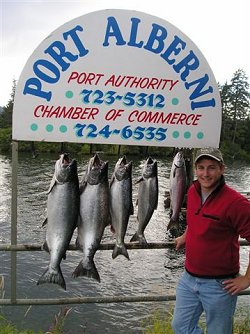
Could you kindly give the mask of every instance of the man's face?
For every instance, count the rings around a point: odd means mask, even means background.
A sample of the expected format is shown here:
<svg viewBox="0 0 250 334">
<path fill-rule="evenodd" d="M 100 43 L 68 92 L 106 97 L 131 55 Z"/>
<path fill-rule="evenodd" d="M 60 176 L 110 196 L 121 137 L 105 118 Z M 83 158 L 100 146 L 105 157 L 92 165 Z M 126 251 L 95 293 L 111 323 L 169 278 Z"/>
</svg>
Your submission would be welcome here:
<svg viewBox="0 0 250 334">
<path fill-rule="evenodd" d="M 206 158 L 203 158 L 199 159 L 195 166 L 195 170 L 197 177 L 197 178 L 201 185 L 202 190 L 207 191 L 212 191 L 216 186 L 216 185 L 223 174 L 224 172 L 224 165 L 213 159 L 211 159 L 204 157 Z"/>
</svg>

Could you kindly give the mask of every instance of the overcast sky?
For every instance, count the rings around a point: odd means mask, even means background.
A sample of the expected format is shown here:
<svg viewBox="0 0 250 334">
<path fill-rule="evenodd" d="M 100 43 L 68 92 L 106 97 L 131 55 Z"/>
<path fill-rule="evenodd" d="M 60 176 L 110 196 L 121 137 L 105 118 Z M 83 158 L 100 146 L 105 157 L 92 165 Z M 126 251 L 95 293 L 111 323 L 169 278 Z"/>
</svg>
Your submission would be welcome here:
<svg viewBox="0 0 250 334">
<path fill-rule="evenodd" d="M 18 80 L 24 66 L 29 57 L 41 42 L 52 32 L 68 21 L 93 11 L 104 9 L 128 9 L 140 11 L 162 18 L 175 26 L 189 37 L 201 51 L 208 62 L 215 76 L 217 82 L 223 84 L 231 79 L 234 72 L 240 68 L 244 70 L 250 79 L 250 0 L 212 0 L 208 1 L 196 0 L 84 0 L 75 1 L 55 0 L 35 0 L 23 1 L 1 0 L 0 15 L 1 56 L 0 71 L 0 106 L 5 106 L 10 98 L 13 79 Z"/>
</svg>

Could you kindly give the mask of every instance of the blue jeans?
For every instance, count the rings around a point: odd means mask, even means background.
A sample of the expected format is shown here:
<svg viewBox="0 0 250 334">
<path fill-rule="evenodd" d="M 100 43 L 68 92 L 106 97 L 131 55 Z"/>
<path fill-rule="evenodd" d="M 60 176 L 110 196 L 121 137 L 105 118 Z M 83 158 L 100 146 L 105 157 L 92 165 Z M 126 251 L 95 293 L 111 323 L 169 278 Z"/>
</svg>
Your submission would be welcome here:
<svg viewBox="0 0 250 334">
<path fill-rule="evenodd" d="M 177 286 L 176 293 L 176 301 L 173 319 L 172 322 L 172 327 L 175 334 L 203 334 L 202 330 L 198 326 L 198 322 L 203 311 L 205 312 L 207 331 L 208 334 L 232 334 L 233 326 L 233 318 L 236 306 L 237 296 L 233 296 L 223 289 L 223 284 L 222 286 L 223 279 L 208 279 L 193 277 L 185 271 L 180 280 Z"/>
</svg>

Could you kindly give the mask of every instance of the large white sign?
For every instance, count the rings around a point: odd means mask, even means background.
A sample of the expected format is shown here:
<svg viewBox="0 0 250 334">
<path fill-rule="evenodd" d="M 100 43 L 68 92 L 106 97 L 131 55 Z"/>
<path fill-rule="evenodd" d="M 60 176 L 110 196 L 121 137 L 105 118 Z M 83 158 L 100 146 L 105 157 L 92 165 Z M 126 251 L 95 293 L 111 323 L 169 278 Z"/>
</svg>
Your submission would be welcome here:
<svg viewBox="0 0 250 334">
<path fill-rule="evenodd" d="M 15 95 L 13 117 L 13 140 L 61 142 L 94 143 L 130 145 L 189 147 L 219 146 L 221 123 L 221 107 L 218 86 L 209 65 L 200 51 L 190 39 L 173 25 L 159 18 L 141 12 L 125 10 L 102 10 L 79 17 L 61 26 L 44 40 L 33 53 L 27 62 L 20 77 Z"/>
</svg>

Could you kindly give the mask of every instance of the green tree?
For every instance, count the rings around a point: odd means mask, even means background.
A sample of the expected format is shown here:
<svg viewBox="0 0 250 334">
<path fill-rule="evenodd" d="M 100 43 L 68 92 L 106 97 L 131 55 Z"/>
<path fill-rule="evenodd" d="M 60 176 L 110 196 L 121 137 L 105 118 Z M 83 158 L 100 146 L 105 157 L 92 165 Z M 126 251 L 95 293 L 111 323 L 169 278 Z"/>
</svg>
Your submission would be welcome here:
<svg viewBox="0 0 250 334">
<path fill-rule="evenodd" d="M 227 136 L 228 134 L 227 130 L 230 126 L 230 118 L 228 117 L 229 107 L 230 107 L 229 96 L 230 85 L 226 82 L 223 86 L 219 86 L 221 98 L 222 116 L 222 122 L 221 137 L 221 141 L 227 140 Z"/>
<path fill-rule="evenodd" d="M 221 138 L 222 144 L 221 146 L 229 152 L 231 156 L 235 157 L 240 154 L 242 154 L 242 150 L 249 150 L 249 145 L 247 140 L 249 139 L 249 128 L 250 106 L 249 100 L 250 98 L 248 78 L 243 70 L 239 69 L 234 73 L 230 84 L 226 83 L 222 86 L 220 86 L 220 90 L 222 106 L 222 134 Z"/>
<path fill-rule="evenodd" d="M 236 136 L 238 136 L 238 140 L 242 129 L 240 128 L 237 134 L 238 125 L 245 122 L 239 122 L 246 120 L 249 115 L 249 102 L 250 96 L 248 79 L 245 72 L 240 69 L 235 72 L 233 78 L 231 79 L 231 83 L 229 91 L 229 103 L 230 107 L 227 113 L 230 119 L 233 121 L 232 142 L 234 144 L 236 140 Z"/>
<path fill-rule="evenodd" d="M 14 101 L 14 97 L 16 88 L 16 80 L 13 80 L 12 90 L 9 101 L 8 101 L 7 105 L 3 107 L 3 110 L 1 114 L 0 115 L 0 129 L 3 128 L 7 128 L 12 126 L 12 117 Z"/>
</svg>

